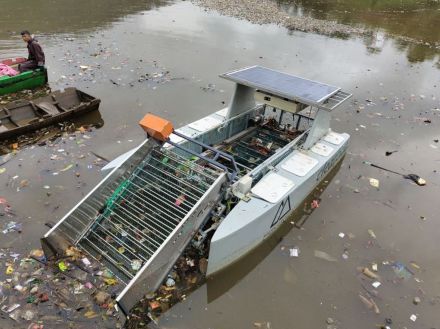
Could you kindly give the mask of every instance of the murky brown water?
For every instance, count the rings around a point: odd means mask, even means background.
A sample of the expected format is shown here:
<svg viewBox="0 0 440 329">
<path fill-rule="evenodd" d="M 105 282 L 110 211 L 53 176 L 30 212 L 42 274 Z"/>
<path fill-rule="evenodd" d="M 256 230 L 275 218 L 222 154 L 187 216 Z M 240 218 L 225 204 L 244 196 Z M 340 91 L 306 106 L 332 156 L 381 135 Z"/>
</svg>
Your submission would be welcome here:
<svg viewBox="0 0 440 329">
<path fill-rule="evenodd" d="M 278 0 L 277 2 L 288 12 L 293 15 L 311 16 L 319 19 L 336 20 L 341 23 L 358 25 L 376 30 L 382 29 L 390 33 L 412 37 L 416 39 L 421 39 L 427 42 L 436 42 L 440 40 L 440 30 L 434 27 L 440 23 L 440 3 L 437 1 L 418 1 L 406 0 L 402 1 L 390 0 L 379 1 L 369 0 L 361 0 L 356 1 L 350 0 L 302 1 Z"/>
<path fill-rule="evenodd" d="M 166 314 L 161 321 L 163 328 L 253 328 L 255 321 L 268 328 L 326 328 L 326 318 L 333 317 L 338 328 L 374 328 L 384 324 L 385 318 L 393 318 L 392 328 L 438 328 L 440 287 L 438 277 L 440 270 L 438 235 L 440 206 L 438 202 L 440 153 L 439 134 L 440 96 L 439 56 L 432 48 L 399 44 L 385 37 L 375 41 L 360 39 L 344 40 L 297 32 L 290 33 L 275 26 L 259 26 L 215 14 L 209 14 L 187 2 L 132 1 L 51 1 L 49 7 L 44 0 L 27 15 L 25 10 L 16 10 L 17 2 L 5 0 L 1 8 L 20 13 L 22 20 L 3 15 L 0 19 L 0 57 L 24 54 L 20 40 L 7 32 L 27 28 L 43 32 L 39 39 L 45 47 L 51 87 L 77 86 L 102 99 L 100 111 L 105 124 L 88 138 L 66 139 L 52 146 L 34 147 L 22 150 L 10 161 L 1 167 L 7 170 L 0 175 L 0 195 L 9 201 L 23 224 L 23 233 L 0 234 L 0 247 L 9 247 L 23 254 L 39 245 L 39 239 L 46 231 L 45 222 L 58 220 L 98 182 L 101 176 L 90 150 L 110 159 L 138 144 L 145 137 L 136 122 L 147 112 L 161 114 L 180 126 L 222 108 L 231 96 L 232 85 L 218 77 L 219 73 L 244 66 L 258 64 L 338 85 L 354 93 L 354 103 L 348 108 L 334 114 L 333 130 L 352 134 L 349 151 L 339 172 L 323 194 L 321 206 L 314 211 L 301 230 L 292 229 L 278 245 L 268 245 L 267 256 L 257 262 L 251 257 L 242 261 L 242 267 L 224 274 L 200 288 Z M 406 16 L 371 5 L 352 9 L 346 21 L 387 30 L 393 20 L 406 25 Z M 357 266 L 367 266 L 377 261 L 382 279 L 377 301 L 381 314 L 377 315 L 366 309 L 357 294 L 371 288 L 371 282 L 361 278 L 356 270 Z M 438 22 L 437 2 L 410 12 L 420 15 L 408 33 L 423 34 L 428 28 L 424 22 Z M 428 185 L 422 189 L 401 178 L 361 164 L 365 160 L 406 173 L 416 173 L 427 179 Z M 300 3 L 304 11 L 326 18 L 345 19 L 338 5 L 323 7 L 318 3 L 314 6 Z M 390 266 L 382 265 L 385 261 L 400 261 L 412 269 L 415 275 L 407 281 L 398 281 Z M 337 258 L 338 262 L 330 262 L 314 257 L 314 250 L 321 250 Z M 388 20 L 366 20 L 364 7 L 374 16 L 386 10 Z M 291 258 L 282 246 L 299 246 L 299 258 Z M 139 77 L 145 73 L 158 74 L 154 81 L 139 81 Z M 380 189 L 369 186 L 368 177 L 380 179 Z M 0 319 L 1 328 L 19 327 L 8 320 Z M 421 297 L 422 303 L 416 306 L 411 302 L 416 295 Z M 81 73 L 78 65 L 88 65 L 92 69 Z M 75 170 L 59 171 L 73 162 Z M 215 91 L 203 90 L 209 84 L 215 84 Z M 428 36 L 438 40 L 438 29 Z M 29 180 L 28 186 L 20 188 L 20 181 Z M 375 232 L 377 240 L 370 238 L 369 229 Z M 49 160 L 54 153 L 60 156 L 60 160 Z M 52 13 L 50 23 L 46 23 L 46 13 Z M 387 158 L 385 151 L 399 150 Z M 417 262 L 421 269 L 410 266 L 411 261 Z M 410 320 L 411 313 L 417 315 L 416 323 Z M 347 261 L 342 258 L 344 251 L 349 255 Z M 341 232 L 347 234 L 343 239 L 337 235 Z M 18 5 L 24 7 L 30 4 L 26 1 Z M 431 124 L 424 123 L 425 118 L 431 119 Z M 6 221 L 0 216 L 1 227 Z"/>
</svg>

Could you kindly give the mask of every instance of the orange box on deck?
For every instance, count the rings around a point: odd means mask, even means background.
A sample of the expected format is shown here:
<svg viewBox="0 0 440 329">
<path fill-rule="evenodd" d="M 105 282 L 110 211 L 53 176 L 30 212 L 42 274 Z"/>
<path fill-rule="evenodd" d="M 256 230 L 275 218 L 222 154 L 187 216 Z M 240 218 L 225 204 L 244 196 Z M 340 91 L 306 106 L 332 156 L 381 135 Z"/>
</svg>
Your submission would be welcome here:
<svg viewBox="0 0 440 329">
<path fill-rule="evenodd" d="M 156 116 L 152 114 L 147 114 L 139 123 L 143 129 L 149 136 L 161 141 L 166 141 L 174 129 L 172 123 L 160 117 Z"/>
</svg>

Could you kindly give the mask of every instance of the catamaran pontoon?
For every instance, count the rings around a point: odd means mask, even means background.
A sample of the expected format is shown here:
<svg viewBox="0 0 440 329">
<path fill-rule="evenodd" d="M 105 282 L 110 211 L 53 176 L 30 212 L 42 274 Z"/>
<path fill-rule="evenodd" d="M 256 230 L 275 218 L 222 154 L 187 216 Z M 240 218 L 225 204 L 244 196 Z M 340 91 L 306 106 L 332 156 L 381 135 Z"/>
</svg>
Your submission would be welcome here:
<svg viewBox="0 0 440 329">
<path fill-rule="evenodd" d="M 281 224 L 344 156 L 350 136 L 330 131 L 330 113 L 349 99 L 351 95 L 334 86 L 304 79 L 257 66 L 222 74 L 223 78 L 236 82 L 236 88 L 229 107 L 175 130 L 170 122 L 149 113 L 140 123 L 149 136 L 141 145 L 106 166 L 111 172 L 82 200 L 51 229 L 42 240 L 46 255 L 62 254 L 65 244 L 74 244 L 94 257 L 98 257 L 127 285 L 117 298 L 117 305 L 124 314 L 128 314 L 133 305 L 146 294 L 155 292 L 187 246 L 209 249 L 207 274 L 212 275 L 235 262 L 259 244 Z"/>
</svg>

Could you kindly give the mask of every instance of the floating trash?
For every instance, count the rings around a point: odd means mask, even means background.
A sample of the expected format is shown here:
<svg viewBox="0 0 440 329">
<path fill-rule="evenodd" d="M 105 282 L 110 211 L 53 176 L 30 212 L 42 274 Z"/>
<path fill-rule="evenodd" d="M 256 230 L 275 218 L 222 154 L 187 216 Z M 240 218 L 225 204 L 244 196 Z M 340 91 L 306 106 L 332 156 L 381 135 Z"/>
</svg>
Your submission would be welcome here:
<svg viewBox="0 0 440 329">
<path fill-rule="evenodd" d="M 391 265 L 396 275 L 401 279 L 408 279 L 410 278 L 415 274 L 407 268 L 403 263 L 399 262 L 395 262 Z"/>
<path fill-rule="evenodd" d="M 131 262 L 131 266 L 132 270 L 137 272 L 142 266 L 142 261 L 137 259 Z"/>
<path fill-rule="evenodd" d="M 298 257 L 299 255 L 299 249 L 297 248 L 291 248 L 289 249 L 290 255 L 290 257 Z"/>
<path fill-rule="evenodd" d="M 314 256 L 321 259 L 331 262 L 335 262 L 338 260 L 335 257 L 331 256 L 327 253 L 323 251 L 317 250 L 314 251 Z"/>
<path fill-rule="evenodd" d="M 376 281 L 372 283 L 372 285 L 374 288 L 378 288 L 381 284 L 381 282 L 377 281 Z"/>
<path fill-rule="evenodd" d="M 376 188 L 380 188 L 379 187 L 380 184 L 378 179 L 373 178 L 369 178 L 370 185 Z"/>
</svg>

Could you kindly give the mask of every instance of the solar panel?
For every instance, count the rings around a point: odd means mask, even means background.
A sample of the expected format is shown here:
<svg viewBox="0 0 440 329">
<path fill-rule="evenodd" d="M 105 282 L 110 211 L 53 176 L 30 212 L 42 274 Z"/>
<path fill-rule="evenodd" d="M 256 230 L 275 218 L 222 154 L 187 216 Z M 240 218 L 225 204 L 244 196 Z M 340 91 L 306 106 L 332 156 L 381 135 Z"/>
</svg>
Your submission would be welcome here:
<svg viewBox="0 0 440 329">
<path fill-rule="evenodd" d="M 255 66 L 247 68 L 223 74 L 222 77 L 240 84 L 263 91 L 292 100 L 301 101 L 314 104 L 322 102 L 340 90 L 340 88 L 322 83 L 298 77 L 259 66 Z"/>
</svg>

